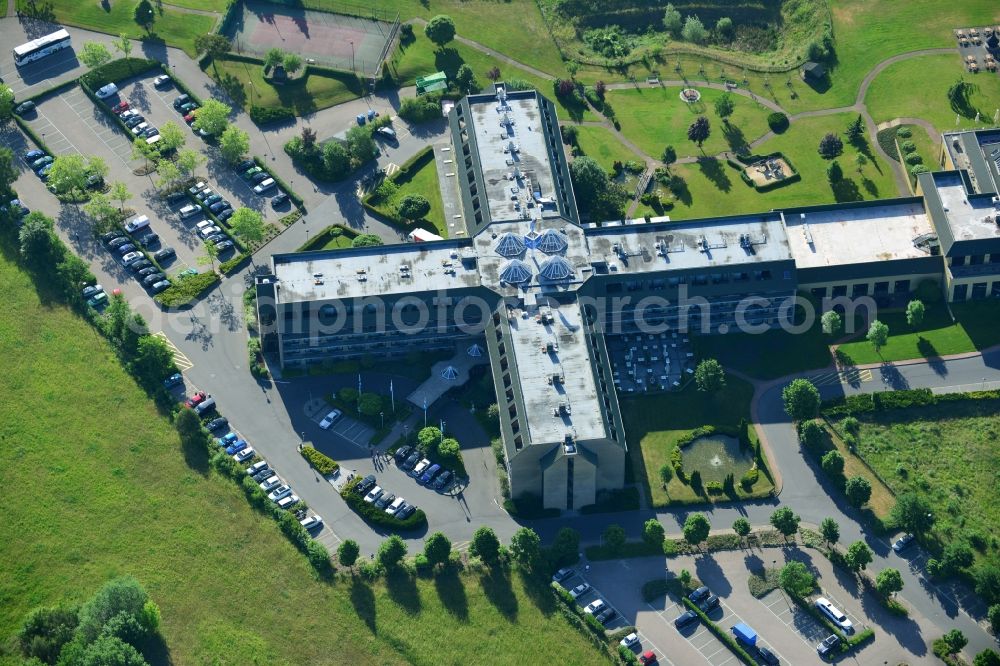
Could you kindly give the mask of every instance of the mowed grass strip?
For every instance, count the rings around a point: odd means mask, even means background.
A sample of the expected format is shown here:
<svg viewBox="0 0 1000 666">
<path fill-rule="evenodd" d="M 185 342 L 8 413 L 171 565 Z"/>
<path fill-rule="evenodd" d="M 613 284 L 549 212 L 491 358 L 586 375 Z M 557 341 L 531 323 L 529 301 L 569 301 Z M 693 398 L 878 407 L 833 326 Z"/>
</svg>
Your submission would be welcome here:
<svg viewBox="0 0 1000 666">
<path fill-rule="evenodd" d="M 204 71 L 221 84 L 237 103 L 246 108 L 253 105 L 269 108 L 285 107 L 293 109 L 297 115 L 303 115 L 359 98 L 363 92 L 363 84 L 351 73 L 334 73 L 308 68 L 305 75 L 298 79 L 279 86 L 274 86 L 264 78 L 262 64 L 228 59 L 222 56 L 206 67 Z"/>
<path fill-rule="evenodd" d="M 445 238 L 451 236 L 444 214 L 441 192 L 435 159 L 429 159 L 421 167 L 407 177 L 395 181 L 398 186 L 396 194 L 389 201 L 381 201 L 374 207 L 384 214 L 392 215 L 404 197 L 411 194 L 422 195 L 431 205 L 430 211 L 422 220 L 434 226 L 435 233 Z"/>
<path fill-rule="evenodd" d="M 577 142 L 584 155 L 592 158 L 607 171 L 611 172 L 614 162 L 618 161 L 623 164 L 630 161 L 636 161 L 644 164 L 644 159 L 630 150 L 608 129 L 598 126 L 582 125 L 578 127 Z"/>
<path fill-rule="evenodd" d="M 316 580 L 305 558 L 282 537 L 273 521 L 253 512 L 236 486 L 210 473 L 202 453 L 182 451 L 174 431 L 120 367 L 105 341 L 72 312 L 54 304 L 5 256 L 0 257 L 0 280 L 5 286 L 5 316 L 0 319 L 0 351 L 8 361 L 1 381 L 5 395 L 24 397 L 0 404 L 0 480 L 9 491 L 0 498 L 0 641 L 9 642 L 31 607 L 85 599 L 110 577 L 131 573 L 143 584 L 162 609 L 163 630 L 173 663 L 297 664 L 459 664 L 488 646 L 491 662 L 515 664 L 562 659 L 583 664 L 603 662 L 587 641 L 552 610 L 550 591 L 525 586 L 516 578 L 509 584 L 482 584 L 476 574 L 465 574 L 450 582 L 420 581 L 413 585 L 351 583 L 348 576 L 327 584 Z M 15 656 L 4 654 L 0 664 L 18 663 Z"/>
</svg>

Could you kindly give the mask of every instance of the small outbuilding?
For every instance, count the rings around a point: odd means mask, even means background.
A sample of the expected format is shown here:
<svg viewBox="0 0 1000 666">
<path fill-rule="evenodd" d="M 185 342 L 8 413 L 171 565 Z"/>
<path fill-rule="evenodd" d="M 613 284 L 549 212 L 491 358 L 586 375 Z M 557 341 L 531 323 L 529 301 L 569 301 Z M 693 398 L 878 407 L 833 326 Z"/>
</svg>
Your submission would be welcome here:
<svg viewBox="0 0 1000 666">
<path fill-rule="evenodd" d="M 818 62 L 809 61 L 804 64 L 801 71 L 803 79 L 807 81 L 816 82 L 823 80 L 826 76 L 827 72 L 824 66 Z"/>
</svg>

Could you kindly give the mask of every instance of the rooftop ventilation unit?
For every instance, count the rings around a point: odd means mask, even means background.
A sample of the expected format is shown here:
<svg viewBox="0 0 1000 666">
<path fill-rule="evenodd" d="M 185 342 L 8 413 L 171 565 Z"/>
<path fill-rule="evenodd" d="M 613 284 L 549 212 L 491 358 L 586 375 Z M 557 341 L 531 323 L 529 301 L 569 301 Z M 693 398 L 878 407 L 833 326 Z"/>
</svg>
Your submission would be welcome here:
<svg viewBox="0 0 1000 666">
<path fill-rule="evenodd" d="M 541 278 L 550 281 L 559 281 L 569 279 L 573 274 L 573 270 L 569 263 L 563 258 L 559 256 L 554 256 L 545 261 L 541 266 L 539 273 Z"/>
<path fill-rule="evenodd" d="M 530 267 L 522 261 L 516 259 L 512 259 L 503 266 L 500 271 L 499 276 L 502 281 L 511 284 L 521 284 L 530 281 L 532 274 Z"/>
<path fill-rule="evenodd" d="M 501 256 L 509 258 L 517 256 L 521 254 L 525 251 L 525 243 L 519 235 L 509 232 L 502 235 L 495 246 L 495 252 Z"/>
</svg>

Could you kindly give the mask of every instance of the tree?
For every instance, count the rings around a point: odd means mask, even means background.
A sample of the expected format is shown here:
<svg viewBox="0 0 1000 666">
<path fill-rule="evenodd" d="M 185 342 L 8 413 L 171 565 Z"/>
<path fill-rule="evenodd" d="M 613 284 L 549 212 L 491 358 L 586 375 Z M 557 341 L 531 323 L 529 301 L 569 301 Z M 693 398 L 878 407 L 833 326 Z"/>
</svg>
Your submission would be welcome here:
<svg viewBox="0 0 1000 666">
<path fill-rule="evenodd" d="M 425 540 L 424 554 L 432 567 L 448 562 L 451 551 L 451 542 L 442 532 L 436 532 Z"/>
<path fill-rule="evenodd" d="M 375 143 L 370 130 L 364 127 L 355 126 L 346 132 L 346 140 L 348 151 L 355 164 L 361 164 L 370 160 L 377 156 L 379 151 Z"/>
<path fill-rule="evenodd" d="M 436 426 L 429 426 L 421 429 L 417 434 L 417 444 L 420 451 L 425 454 L 434 450 L 437 444 L 442 439 L 442 433 Z"/>
<path fill-rule="evenodd" d="M 719 37 L 727 41 L 732 39 L 734 32 L 734 27 L 732 19 L 728 17 L 722 17 L 716 22 L 715 31 Z"/>
<path fill-rule="evenodd" d="M 971 547 L 963 541 L 952 541 L 944 549 L 941 559 L 941 566 L 944 572 L 949 573 L 956 573 L 967 568 L 973 564 L 975 557 Z"/>
<path fill-rule="evenodd" d="M 162 338 L 149 335 L 139 337 L 135 356 L 131 364 L 134 372 L 143 382 L 147 387 L 154 387 L 165 377 L 175 371 L 175 366 L 172 353 Z"/>
<path fill-rule="evenodd" d="M 247 132 L 234 125 L 229 125 L 223 132 L 220 137 L 219 142 L 220 151 L 225 159 L 232 164 L 239 162 L 249 151 L 249 136 Z"/>
<path fill-rule="evenodd" d="M 751 525 L 748 519 L 743 517 L 740 517 L 735 520 L 732 526 L 734 531 L 741 540 L 745 539 L 751 533 Z"/>
<path fill-rule="evenodd" d="M 229 224 L 234 234 L 248 246 L 253 246 L 259 243 L 263 240 L 265 232 L 265 227 L 262 215 L 257 211 L 243 207 L 235 211 L 229 220 Z"/>
<path fill-rule="evenodd" d="M 133 45 L 131 40 L 126 33 L 120 33 L 117 39 L 113 40 L 112 44 L 117 51 L 121 54 L 123 58 L 129 58 L 133 49 Z"/>
<path fill-rule="evenodd" d="M 52 163 L 48 182 L 60 193 L 66 193 L 76 190 L 82 190 L 86 185 L 87 176 L 86 169 L 86 161 L 83 156 L 75 153 L 56 156 Z"/>
<path fill-rule="evenodd" d="M 578 531 L 569 527 L 562 527 L 556 534 L 555 539 L 551 548 L 551 552 L 556 564 L 560 566 L 573 563 L 577 561 L 579 557 L 580 536 Z"/>
<path fill-rule="evenodd" d="M 856 119 L 849 124 L 845 133 L 850 143 L 858 143 L 863 138 L 865 129 L 864 126 L 864 122 L 861 114 L 859 114 Z"/>
<path fill-rule="evenodd" d="M 375 234 L 361 234 L 352 239 L 352 247 L 370 247 L 383 245 L 383 242 L 381 238 Z"/>
<path fill-rule="evenodd" d="M 805 564 L 799 561 L 791 561 L 782 567 L 779 576 L 779 583 L 781 587 L 793 595 L 801 599 L 810 595 L 815 587 L 815 577 L 808 569 Z"/>
<path fill-rule="evenodd" d="M 14 105 L 15 95 L 12 89 L 8 86 L 6 84 L 0 83 L 0 121 L 6 121 L 11 118 Z"/>
<path fill-rule="evenodd" d="M 424 31 L 427 38 L 440 48 L 454 39 L 456 32 L 454 21 L 448 15 L 437 15 L 430 19 L 425 27 Z"/>
<path fill-rule="evenodd" d="M 471 67 L 467 64 L 464 64 L 459 67 L 455 77 L 455 82 L 460 91 L 469 94 L 479 91 L 480 86 Z"/>
<path fill-rule="evenodd" d="M 728 117 L 731 116 L 735 108 L 735 102 L 732 94 L 727 92 L 717 98 L 714 104 L 715 113 L 722 119 L 725 124 L 728 124 Z"/>
<path fill-rule="evenodd" d="M 102 635 L 83 649 L 79 659 L 73 659 L 72 663 L 78 666 L 148 666 L 147 662 L 135 647 L 112 635 Z"/>
<path fill-rule="evenodd" d="M 976 655 L 973 662 L 973 666 L 1000 666 L 1000 653 L 998 653 L 992 649 L 986 649 Z"/>
<path fill-rule="evenodd" d="M 150 626 L 147 604 L 150 600 L 146 592 L 136 579 L 130 576 L 111 579 L 87 602 L 81 608 L 79 614 L 79 624 L 77 631 L 80 637 L 87 643 L 93 642 L 101 633 L 107 622 L 120 613 L 124 613 L 132 616 L 149 629 L 156 629 Z"/>
<path fill-rule="evenodd" d="M 307 151 L 311 150 L 315 146 L 317 138 L 315 130 L 308 126 L 303 126 L 300 136 L 302 141 L 303 149 Z"/>
<path fill-rule="evenodd" d="M 700 44 L 704 42 L 708 36 L 708 32 L 701 21 L 696 15 L 686 17 L 681 33 L 682 38 L 686 41 L 693 43 Z"/>
<path fill-rule="evenodd" d="M 133 14 L 134 21 L 149 33 L 155 20 L 155 11 L 149 0 L 141 0 L 135 7 Z"/>
<path fill-rule="evenodd" d="M 808 450 L 818 451 L 824 440 L 825 436 L 825 432 L 823 428 L 816 420 L 811 419 L 800 423 L 799 430 L 799 438 L 802 445 Z"/>
<path fill-rule="evenodd" d="M 339 141 L 333 140 L 323 144 L 322 151 L 322 159 L 325 171 L 331 180 L 339 180 L 347 176 L 351 170 L 351 159 L 347 147 Z"/>
<path fill-rule="evenodd" d="M 205 252 L 205 255 L 197 258 L 197 262 L 201 265 L 210 264 L 213 274 L 215 271 L 215 267 L 219 254 L 219 250 L 213 242 L 207 241 L 203 241 L 203 248 Z"/>
<path fill-rule="evenodd" d="M 437 451 L 439 456 L 444 458 L 455 459 L 459 456 L 460 450 L 460 444 L 455 438 L 444 438 L 438 445 Z"/>
<path fill-rule="evenodd" d="M 923 323 L 925 312 L 925 307 L 923 302 L 915 299 L 910 301 L 907 305 L 906 312 L 906 317 L 907 323 L 910 327 L 915 328 L 919 327 Z"/>
<path fill-rule="evenodd" d="M 820 140 L 818 152 L 824 159 L 832 159 L 840 155 L 843 151 L 843 142 L 836 134 L 828 133 Z"/>
<path fill-rule="evenodd" d="M 63 647 L 71 640 L 78 623 L 77 608 L 69 606 L 59 606 L 51 608 L 36 608 L 29 613 L 22 625 L 17 637 L 21 650 L 25 657 L 37 659 L 46 664 L 55 664 Z"/>
<path fill-rule="evenodd" d="M 157 187 L 163 188 L 175 183 L 180 177 L 180 172 L 175 162 L 168 160 L 161 160 L 157 165 L 156 172 L 158 176 L 156 183 Z"/>
<path fill-rule="evenodd" d="M 665 489 L 671 480 L 673 476 L 673 470 L 672 466 L 668 463 L 664 463 L 659 470 L 659 475 L 661 483 L 661 486 Z"/>
<path fill-rule="evenodd" d="M 594 90 L 599 97 L 603 100 L 605 97 L 607 89 L 606 83 L 602 80 L 599 80 L 595 83 Z"/>
<path fill-rule="evenodd" d="M 831 184 L 835 184 L 843 180 L 844 175 L 843 170 L 838 161 L 834 160 L 827 166 L 827 174 L 828 180 Z"/>
<path fill-rule="evenodd" d="M 824 472 L 831 477 L 838 478 L 843 475 L 845 462 L 843 456 L 836 450 L 831 450 L 824 455 L 821 460 L 821 466 Z"/>
<path fill-rule="evenodd" d="M 671 4 L 667 4 L 662 22 L 665 29 L 668 33 L 675 37 L 679 35 L 683 25 L 683 21 L 681 13 Z"/>
<path fill-rule="evenodd" d="M 704 142 L 709 138 L 711 129 L 708 118 L 704 116 L 698 116 L 689 127 L 687 131 L 687 135 L 688 139 L 696 143 L 700 149 Z"/>
<path fill-rule="evenodd" d="M 942 640 L 947 649 L 947 653 L 951 655 L 957 654 L 968 644 L 968 640 L 960 629 L 952 629 L 943 636 L 941 640 Z"/>
<path fill-rule="evenodd" d="M 861 476 L 854 476 L 846 480 L 845 487 L 845 493 L 850 504 L 856 507 L 860 507 L 870 499 L 872 490 L 870 482 L 865 478 Z"/>
<path fill-rule="evenodd" d="M 800 520 L 800 517 L 787 507 L 780 507 L 773 512 L 770 518 L 770 522 L 773 527 L 783 534 L 786 540 L 797 532 Z"/>
<path fill-rule="evenodd" d="M 347 539 L 340 544 L 337 551 L 338 561 L 342 566 L 349 567 L 353 566 L 357 559 L 360 553 L 359 545 L 353 539 Z"/>
<path fill-rule="evenodd" d="M 511 538 L 510 549 L 513 560 L 528 570 L 532 570 L 540 563 L 541 553 L 540 538 L 534 530 L 528 527 L 520 527 Z"/>
<path fill-rule="evenodd" d="M 21 227 L 18 233 L 19 244 L 21 255 L 30 264 L 36 266 L 44 266 L 50 264 L 55 248 L 53 236 L 54 220 L 35 210 L 23 218 Z"/>
<path fill-rule="evenodd" d="M 498 81 L 501 77 L 501 72 L 498 66 L 494 66 L 489 70 L 487 71 L 486 76 L 489 80 L 494 82 Z"/>
<path fill-rule="evenodd" d="M 843 324 L 841 316 L 835 310 L 830 310 L 821 315 L 821 326 L 824 333 L 829 336 L 834 337 L 838 335 L 842 329 Z"/>
<path fill-rule="evenodd" d="M 668 145 L 664 150 L 661 156 L 661 160 L 664 164 L 668 166 L 672 164 L 677 160 L 677 154 L 675 149 L 672 145 Z"/>
<path fill-rule="evenodd" d="M 626 542 L 626 536 L 625 531 L 619 524 L 609 524 L 602 534 L 602 541 L 612 553 L 618 553 Z"/>
<path fill-rule="evenodd" d="M 206 158 L 192 148 L 185 148 L 178 151 L 176 156 L 175 163 L 181 175 L 192 175 L 197 168 L 202 164 L 206 162 Z"/>
<path fill-rule="evenodd" d="M 186 134 L 175 121 L 171 120 L 162 124 L 159 129 L 161 139 L 159 143 L 160 149 L 163 153 L 168 153 L 177 149 L 185 143 Z"/>
<path fill-rule="evenodd" d="M 89 68 L 93 69 L 105 64 L 111 60 L 112 56 L 108 49 L 103 43 L 88 41 L 83 44 L 78 54 L 78 59 Z"/>
<path fill-rule="evenodd" d="M 423 196 L 418 194 L 408 194 L 400 202 L 398 206 L 398 212 L 401 217 L 409 221 L 421 219 L 429 213 L 431 208 L 430 202 Z"/>
<path fill-rule="evenodd" d="M 870 323 L 866 338 L 872 345 L 877 353 L 888 341 L 889 330 L 888 326 L 882 322 L 876 319 Z"/>
<path fill-rule="evenodd" d="M 120 203 L 119 210 L 123 211 L 125 202 L 131 199 L 132 195 L 129 191 L 126 184 L 120 181 L 116 181 L 111 184 L 108 196 L 111 199 Z"/>
<path fill-rule="evenodd" d="M 486 526 L 481 526 L 474 533 L 469 546 L 469 553 L 478 558 L 488 565 L 491 566 L 497 562 L 500 552 L 500 542 L 493 530 Z"/>
<path fill-rule="evenodd" d="M 868 162 L 868 158 L 864 154 L 860 152 L 856 154 L 854 159 L 857 172 L 862 175 L 864 167 Z"/>
<path fill-rule="evenodd" d="M 859 540 L 851 544 L 848 548 L 844 556 L 845 563 L 852 571 L 857 572 L 866 568 L 868 564 L 872 562 L 873 558 L 873 552 L 864 541 Z"/>
<path fill-rule="evenodd" d="M 407 552 L 407 548 L 405 542 L 397 535 L 390 535 L 380 546 L 376 555 L 376 559 L 381 566 L 387 570 L 393 570 L 405 556 Z"/>
<path fill-rule="evenodd" d="M 987 616 L 992 630 L 995 634 L 1000 635 L 1000 603 L 992 604 L 988 609 Z"/>
<path fill-rule="evenodd" d="M 795 421 L 804 421 L 815 417 L 818 411 L 820 400 L 819 390 L 809 380 L 800 378 L 794 380 L 783 389 L 782 394 L 785 412 Z"/>
<path fill-rule="evenodd" d="M 696 546 L 707 539 L 710 531 L 710 524 L 706 517 L 701 513 L 693 513 L 687 517 L 684 523 L 682 531 L 685 540 L 690 544 Z"/>
<path fill-rule="evenodd" d="M 116 210 L 106 195 L 98 192 L 92 195 L 90 201 L 83 205 L 83 209 L 86 214 L 95 220 L 94 230 L 98 233 L 102 233 L 110 223 L 116 212 Z"/>
<path fill-rule="evenodd" d="M 229 105 L 223 103 L 213 99 L 205 100 L 202 106 L 194 111 L 195 119 L 194 124 L 196 128 L 201 129 L 211 135 L 216 136 L 220 135 L 224 130 L 228 124 L 228 119 L 232 109 Z"/>
<path fill-rule="evenodd" d="M 218 34 L 210 33 L 199 35 L 195 38 L 194 45 L 197 52 L 204 54 L 213 60 L 213 66 L 216 58 L 229 52 L 231 44 L 227 38 Z"/>
<path fill-rule="evenodd" d="M 103 158 L 96 156 L 91 156 L 87 158 L 87 163 L 85 171 L 87 176 L 96 175 L 103 181 L 109 173 L 109 168 L 106 162 Z"/>
<path fill-rule="evenodd" d="M 988 564 L 980 564 L 973 572 L 973 576 L 975 583 L 975 591 L 978 596 L 988 604 L 1000 602 L 1000 569 L 996 566 Z"/>
<path fill-rule="evenodd" d="M 271 69 L 282 62 L 285 55 L 281 48 L 273 47 L 266 52 L 264 59 L 264 67 L 265 71 Z"/>
<path fill-rule="evenodd" d="M 839 524 L 831 517 L 826 517 L 820 524 L 820 533 L 825 542 L 829 545 L 836 543 L 839 540 L 840 532 Z"/>
<path fill-rule="evenodd" d="M 661 523 L 655 518 L 650 518 L 644 524 L 642 537 L 645 543 L 652 547 L 662 547 L 665 536 L 665 530 Z"/>
<path fill-rule="evenodd" d="M 717 392 L 724 388 L 726 384 L 725 371 L 719 362 L 716 359 L 710 358 L 700 362 L 696 368 L 694 375 L 695 382 L 698 390 L 702 392 L 711 393 Z"/>
<path fill-rule="evenodd" d="M 571 178 L 578 198 L 585 202 L 591 202 L 598 192 L 607 188 L 608 176 L 602 167 L 592 158 L 582 156 L 572 161 L 570 165 Z"/>
<path fill-rule="evenodd" d="M 302 67 L 303 62 L 301 57 L 297 54 L 293 53 L 289 53 L 284 56 L 283 63 L 284 68 L 288 74 L 294 74 L 299 71 Z"/>
<path fill-rule="evenodd" d="M 894 568 L 885 568 L 877 574 L 875 584 L 877 591 L 885 597 L 889 597 L 902 590 L 904 585 L 902 577 L 899 571 Z"/>
<path fill-rule="evenodd" d="M 148 171 L 149 167 L 149 163 L 151 160 L 155 161 L 159 153 L 158 149 L 154 146 L 149 144 L 145 141 L 137 141 L 132 142 L 132 157 L 135 159 L 144 159 L 144 166 Z"/>
</svg>

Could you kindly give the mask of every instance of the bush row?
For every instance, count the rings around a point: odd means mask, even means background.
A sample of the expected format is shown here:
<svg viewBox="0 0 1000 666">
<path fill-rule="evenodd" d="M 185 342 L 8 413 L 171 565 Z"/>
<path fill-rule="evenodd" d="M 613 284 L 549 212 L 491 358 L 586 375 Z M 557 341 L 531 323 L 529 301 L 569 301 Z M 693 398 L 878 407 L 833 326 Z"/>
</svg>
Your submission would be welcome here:
<svg viewBox="0 0 1000 666">
<path fill-rule="evenodd" d="M 40 137 L 31 127 L 29 123 L 28 123 L 19 116 L 15 115 L 14 118 L 20 128 L 32 141 L 37 147 L 49 155 L 53 155 L 53 153 Z"/>
<path fill-rule="evenodd" d="M 164 307 L 177 308 L 187 306 L 197 300 L 216 285 L 220 280 L 218 275 L 214 272 L 206 272 L 195 275 L 190 275 L 175 281 L 165 290 L 154 297 L 155 302 Z"/>
<path fill-rule="evenodd" d="M 161 67 L 161 63 L 155 60 L 129 57 L 111 61 L 84 74 L 79 78 L 80 82 L 95 89 L 110 83 L 115 83 L 122 80 L 127 79 L 155 68 Z"/>
<path fill-rule="evenodd" d="M 280 176 L 271 169 L 263 159 L 255 156 L 253 159 L 257 166 L 266 171 L 269 175 L 282 190 L 287 193 L 292 202 L 299 208 L 302 213 L 306 212 L 303 199 L 295 192 L 291 188 Z"/>
<path fill-rule="evenodd" d="M 703 624 L 741 661 L 749 666 L 758 666 L 758 662 L 737 642 L 733 635 L 718 625 L 707 616 L 698 606 L 685 596 L 682 599 L 686 607 L 697 614 Z"/>
<path fill-rule="evenodd" d="M 348 482 L 341 491 L 341 495 L 347 505 L 366 521 L 372 524 L 403 531 L 404 530 L 412 530 L 426 527 L 427 523 L 426 515 L 423 510 L 417 509 L 411 516 L 404 520 L 400 520 L 388 514 L 383 510 L 375 507 L 373 503 L 368 503 L 354 490 L 361 478 L 356 478 Z"/>
<path fill-rule="evenodd" d="M 578 629 L 584 636 L 588 638 L 595 647 L 606 654 L 610 654 L 608 638 L 604 628 L 593 615 L 582 611 L 576 601 L 559 583 L 551 582 L 550 586 L 564 615 L 571 625 Z"/>
<path fill-rule="evenodd" d="M 321 232 L 311 238 L 296 251 L 301 252 L 314 250 L 318 250 L 323 247 L 335 237 L 343 235 L 350 239 L 352 239 L 358 235 L 357 231 L 339 224 L 335 224 L 327 227 Z"/>
<path fill-rule="evenodd" d="M 954 393 L 935 395 L 928 389 L 908 389 L 842 397 L 826 401 L 822 404 L 821 413 L 828 418 L 836 418 L 858 414 L 916 407 L 925 407 L 945 403 L 969 400 L 993 400 L 1000 399 L 1000 390 L 977 391 L 966 393 Z"/>
<path fill-rule="evenodd" d="M 19 99 L 17 103 L 22 103 L 28 101 L 32 101 L 37 102 L 51 95 L 57 94 L 77 85 L 78 81 L 77 79 L 70 79 L 61 83 L 57 84 L 39 92 L 24 98 Z"/>
<path fill-rule="evenodd" d="M 235 256 L 220 264 L 219 271 L 224 275 L 229 276 L 242 269 L 245 264 L 250 261 L 251 257 L 249 254 L 241 253 L 237 253 Z"/>
<path fill-rule="evenodd" d="M 251 105 L 249 115 L 252 121 L 259 126 L 275 123 L 294 121 L 296 117 L 294 111 L 286 107 L 264 107 L 256 105 Z"/>
<path fill-rule="evenodd" d="M 168 65 L 163 62 L 162 66 L 163 72 L 170 76 L 174 85 L 181 93 L 186 94 L 196 103 L 200 106 L 202 105 L 202 101 L 199 95 L 195 93 L 181 80 L 173 76 Z"/>
<path fill-rule="evenodd" d="M 324 476 L 328 476 L 334 474 L 340 469 L 340 464 L 317 450 L 311 446 L 303 446 L 300 450 L 301 454 L 310 464 L 317 471 Z"/>
</svg>

